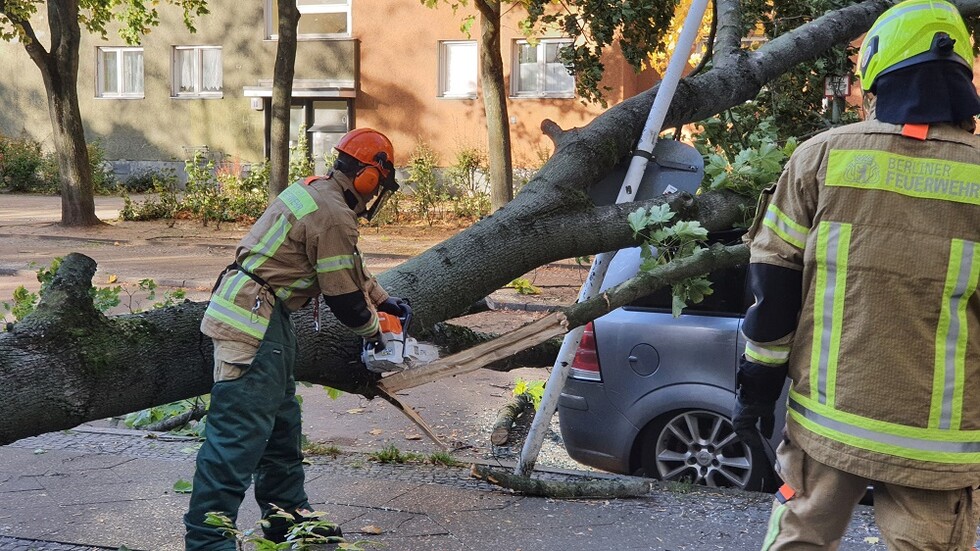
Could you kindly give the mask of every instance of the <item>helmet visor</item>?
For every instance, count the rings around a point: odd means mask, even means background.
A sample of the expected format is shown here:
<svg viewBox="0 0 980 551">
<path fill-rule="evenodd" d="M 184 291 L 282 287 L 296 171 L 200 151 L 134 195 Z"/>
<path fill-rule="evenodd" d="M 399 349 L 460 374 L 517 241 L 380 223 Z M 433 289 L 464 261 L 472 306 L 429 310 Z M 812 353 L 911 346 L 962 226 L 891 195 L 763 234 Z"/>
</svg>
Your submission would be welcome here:
<svg viewBox="0 0 980 551">
<path fill-rule="evenodd" d="M 369 223 L 374 217 L 380 211 L 391 196 L 399 189 L 399 184 L 394 180 L 393 171 L 391 177 L 385 179 L 379 187 L 379 192 L 371 204 L 362 215 Z"/>
</svg>

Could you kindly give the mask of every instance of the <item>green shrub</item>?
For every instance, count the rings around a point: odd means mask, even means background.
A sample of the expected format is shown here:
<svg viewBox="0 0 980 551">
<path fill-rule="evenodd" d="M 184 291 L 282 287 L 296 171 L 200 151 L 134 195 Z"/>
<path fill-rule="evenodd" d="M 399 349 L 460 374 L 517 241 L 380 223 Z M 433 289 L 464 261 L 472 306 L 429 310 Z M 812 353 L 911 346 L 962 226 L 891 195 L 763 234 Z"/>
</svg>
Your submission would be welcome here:
<svg viewBox="0 0 980 551">
<path fill-rule="evenodd" d="M 59 192 L 61 182 L 57 157 L 56 153 L 45 151 L 40 142 L 26 137 L 16 138 L 0 136 L 0 186 L 12 191 L 50 194 Z M 103 194 L 116 192 L 118 184 L 110 165 L 107 161 L 105 149 L 98 140 L 87 145 L 94 192 Z"/>
<path fill-rule="evenodd" d="M 177 178 L 175 171 L 172 169 L 157 170 L 145 169 L 129 175 L 120 185 L 120 191 L 127 193 L 145 193 L 167 188 L 176 188 Z"/>
<path fill-rule="evenodd" d="M 487 161 L 486 156 L 476 148 L 462 148 L 456 152 L 455 162 L 449 167 L 447 174 L 454 193 L 463 193 L 476 194 L 480 192 L 478 188 L 481 173 L 486 173 Z"/>
<path fill-rule="evenodd" d="M 489 214 L 491 205 L 489 194 L 480 188 L 481 175 L 487 172 L 487 160 L 485 154 L 474 148 L 464 148 L 457 151 L 455 162 L 447 169 L 447 175 L 450 182 L 452 194 L 452 201 L 451 205 L 453 214 L 456 218 L 470 219 L 480 218 Z"/>
<path fill-rule="evenodd" d="M 413 188 L 414 205 L 416 213 L 431 226 L 436 216 L 439 203 L 447 198 L 446 194 L 441 190 L 436 177 L 435 170 L 438 163 L 438 158 L 434 150 L 425 141 L 420 141 L 409 160 L 407 169 L 409 174 L 409 181 Z"/>
<path fill-rule="evenodd" d="M 184 192 L 179 191 L 176 175 L 172 172 L 155 172 L 141 173 L 132 188 L 144 189 L 148 180 L 152 185 L 152 190 L 158 195 L 136 203 L 124 192 L 124 206 L 120 213 L 120 219 L 132 221 L 167 219 L 172 227 L 178 217 L 187 217 L 201 220 L 204 224 L 238 220 L 251 221 L 262 215 L 268 203 L 269 170 L 266 163 L 247 166 L 237 159 L 216 164 L 206 157 L 204 153 L 199 152 L 184 163 L 188 178 Z"/>
<path fill-rule="evenodd" d="M 247 167 L 242 167 L 241 163 L 237 161 L 219 168 L 217 175 L 221 194 L 227 197 L 227 215 L 231 220 L 252 219 L 257 219 L 264 211 L 268 203 L 269 169 L 268 163 L 263 162 Z"/>
<path fill-rule="evenodd" d="M 310 159 L 309 146 L 305 127 L 300 127 L 299 132 L 299 137 L 296 145 L 289 148 L 289 158 L 288 177 L 287 182 L 290 184 L 314 174 L 314 164 Z"/>
<path fill-rule="evenodd" d="M 178 189 L 178 181 L 176 175 L 172 170 L 164 172 L 153 172 L 150 178 L 156 197 L 151 197 L 141 202 L 134 203 L 127 193 L 123 192 L 124 206 L 120 213 L 120 219 L 130 221 L 141 221 L 165 219 L 170 221 L 169 225 L 172 227 L 181 209 L 181 201 Z"/>
<path fill-rule="evenodd" d="M 214 221 L 218 227 L 222 221 L 229 220 L 228 213 L 229 198 L 221 193 L 220 185 L 216 175 L 214 161 L 208 158 L 202 152 L 196 152 L 193 158 L 185 162 L 185 170 L 187 174 L 187 180 L 182 205 L 196 218 L 202 219 L 203 226 L 207 226 L 209 221 Z"/>
<path fill-rule="evenodd" d="M 40 143 L 27 137 L 15 138 L 0 136 L 0 184 L 11 191 L 26 192 L 38 192 L 51 193 L 57 191 L 59 183 L 57 176 L 57 163 L 53 161 L 50 155 L 45 154 Z M 52 179 L 52 165 L 54 178 Z"/>
<path fill-rule="evenodd" d="M 115 193 L 118 189 L 119 183 L 106 156 L 106 152 L 100 140 L 97 140 L 87 145 L 89 160 L 93 181 L 93 189 L 96 194 L 108 194 Z"/>
<path fill-rule="evenodd" d="M 480 192 L 473 192 L 473 193 L 455 197 L 452 200 L 452 206 L 453 214 L 456 218 L 467 219 L 479 219 L 489 214 L 491 206 L 491 202 L 489 194 Z"/>
</svg>

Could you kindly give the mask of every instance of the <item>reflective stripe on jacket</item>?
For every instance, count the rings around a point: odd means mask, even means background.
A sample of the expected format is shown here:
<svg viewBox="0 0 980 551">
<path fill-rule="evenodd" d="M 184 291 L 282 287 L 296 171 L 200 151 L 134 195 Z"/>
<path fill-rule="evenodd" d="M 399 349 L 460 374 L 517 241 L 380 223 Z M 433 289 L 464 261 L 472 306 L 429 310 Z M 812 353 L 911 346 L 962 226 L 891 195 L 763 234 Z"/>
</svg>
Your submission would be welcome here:
<svg viewBox="0 0 980 551">
<path fill-rule="evenodd" d="M 871 479 L 927 489 L 949 489 L 980 485 L 980 296 L 977 291 L 980 274 L 980 138 L 951 125 L 933 125 L 925 142 L 901 136 L 901 127 L 872 120 L 827 131 L 800 146 L 789 161 L 771 200 L 748 235 L 753 261 L 803 270 L 803 305 L 795 333 L 774 343 L 749 343 L 745 353 L 759 363 L 778 363 L 787 356 L 793 385 L 789 397 L 787 427 L 790 437 L 819 462 Z"/>
<path fill-rule="evenodd" d="M 363 290 L 367 303 L 373 306 L 385 300 L 388 296 L 367 269 L 357 248 L 358 232 L 356 217 L 344 200 L 341 185 L 329 179 L 319 179 L 310 183 L 298 182 L 287 187 L 270 205 L 239 245 L 236 252 L 236 264 L 267 282 L 275 296 L 241 271 L 231 270 L 224 275 L 208 306 L 200 330 L 212 338 L 245 342 L 257 345 L 265 333 L 276 297 L 284 303 L 289 311 L 294 311 L 319 294 L 340 295 Z M 376 312 L 371 321 L 355 330 L 360 336 L 370 336 L 378 331 Z M 342 173 L 336 173 L 332 178 L 347 178 Z"/>
</svg>

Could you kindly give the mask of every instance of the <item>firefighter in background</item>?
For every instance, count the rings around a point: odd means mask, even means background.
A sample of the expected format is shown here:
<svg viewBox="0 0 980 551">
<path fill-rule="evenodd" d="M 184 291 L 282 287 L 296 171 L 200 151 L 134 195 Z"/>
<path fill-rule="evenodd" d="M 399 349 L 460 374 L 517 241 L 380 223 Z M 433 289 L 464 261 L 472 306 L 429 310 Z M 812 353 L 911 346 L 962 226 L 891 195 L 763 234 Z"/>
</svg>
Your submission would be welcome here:
<svg viewBox="0 0 980 551">
<path fill-rule="evenodd" d="M 401 316 L 411 311 L 406 300 L 390 296 L 366 269 L 358 249 L 358 215 L 370 219 L 398 187 L 394 177 L 393 148 L 385 135 L 370 129 L 356 129 L 344 135 L 336 147 L 338 158 L 330 175 L 294 183 L 277 196 L 236 249 L 235 262 L 219 277 L 200 329 L 214 341 L 214 381 L 204 443 L 198 453 L 191 501 L 185 517 L 187 550 L 236 550 L 235 542 L 205 523 L 206 512 L 221 512 L 233 521 L 254 475 L 254 493 L 264 519 L 274 512 L 272 505 L 300 516 L 311 509 L 305 489 L 302 463 L 300 407 L 296 399 L 293 369 L 298 347 L 289 314 L 314 299 L 314 322 L 319 323 L 319 295 L 339 321 L 368 342 L 382 340 L 377 310 Z M 267 539 L 283 542 L 290 526 L 283 520 L 273 517 L 265 531 Z M 339 526 L 320 535 L 340 538 Z"/>
<path fill-rule="evenodd" d="M 774 190 L 763 194 L 757 219 L 745 237 L 751 247 L 749 285 L 756 298 L 743 323 L 747 344 L 737 373 L 738 395 L 733 415 L 736 431 L 746 439 L 772 436 L 775 406 L 789 375 L 786 430 L 777 454 L 777 470 L 786 484 L 777 494 L 763 550 L 835 550 L 867 485 L 873 485 L 876 521 L 891 551 L 970 550 L 976 538 L 975 490 L 980 484 L 980 179 L 980 137 L 973 134 L 980 103 L 972 78 L 973 53 L 968 32 L 955 6 L 943 0 L 907 0 L 884 12 L 864 38 L 858 59 L 862 88 L 874 96 L 866 121 L 830 130 L 807 141 L 794 152 Z"/>
</svg>

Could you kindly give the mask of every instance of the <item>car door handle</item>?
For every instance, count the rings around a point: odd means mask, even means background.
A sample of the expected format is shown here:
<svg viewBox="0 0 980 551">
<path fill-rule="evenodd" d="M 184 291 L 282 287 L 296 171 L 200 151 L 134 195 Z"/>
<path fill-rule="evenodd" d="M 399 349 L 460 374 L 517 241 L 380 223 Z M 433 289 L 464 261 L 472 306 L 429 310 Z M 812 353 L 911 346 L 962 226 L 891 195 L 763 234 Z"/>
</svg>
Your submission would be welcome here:
<svg viewBox="0 0 980 551">
<path fill-rule="evenodd" d="M 639 359 L 637 356 L 633 355 L 632 355 L 628 357 L 628 361 L 632 363 L 639 361 Z"/>
</svg>

